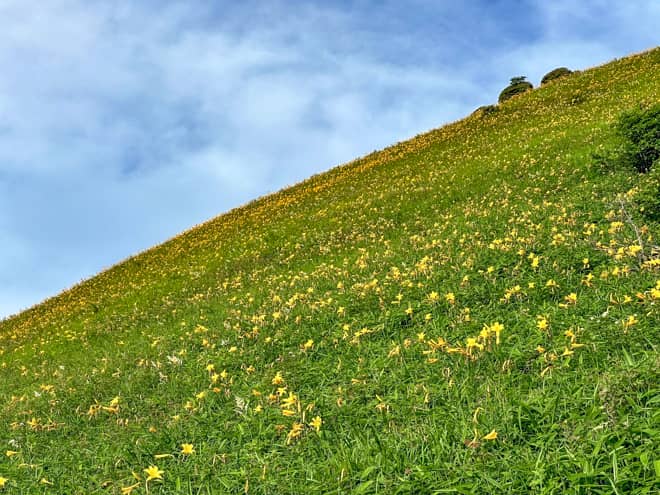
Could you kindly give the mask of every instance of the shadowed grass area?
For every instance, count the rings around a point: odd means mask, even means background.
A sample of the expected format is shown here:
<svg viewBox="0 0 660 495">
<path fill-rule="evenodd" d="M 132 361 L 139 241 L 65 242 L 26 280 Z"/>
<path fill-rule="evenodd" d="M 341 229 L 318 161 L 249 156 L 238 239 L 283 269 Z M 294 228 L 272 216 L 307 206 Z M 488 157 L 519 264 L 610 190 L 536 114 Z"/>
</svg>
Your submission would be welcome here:
<svg viewBox="0 0 660 495">
<path fill-rule="evenodd" d="M 591 157 L 616 143 L 615 123 L 621 112 L 660 101 L 660 50 L 654 50 L 570 75 L 483 112 L 387 148 L 232 211 L 118 265 L 44 303 L 0 323 L 0 481 L 0 493 L 280 493 L 576 493 L 655 494 L 660 488 L 660 319 L 659 226 L 640 215 L 635 193 L 640 178 L 633 169 L 600 170 Z"/>
</svg>

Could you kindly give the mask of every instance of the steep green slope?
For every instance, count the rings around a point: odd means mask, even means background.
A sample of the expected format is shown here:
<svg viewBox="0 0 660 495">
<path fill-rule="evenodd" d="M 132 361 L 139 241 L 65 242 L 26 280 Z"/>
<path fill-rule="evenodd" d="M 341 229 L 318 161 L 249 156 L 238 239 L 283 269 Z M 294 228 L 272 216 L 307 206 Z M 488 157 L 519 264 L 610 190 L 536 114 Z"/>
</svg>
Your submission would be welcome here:
<svg viewBox="0 0 660 495">
<path fill-rule="evenodd" d="M 592 153 L 613 145 L 612 123 L 623 110 L 660 101 L 660 49 L 559 79 L 507 102 L 491 115 L 480 113 L 373 154 L 228 213 L 121 264 L 24 313 L 0 323 L 0 484 L 7 493 L 587 493 L 653 493 L 660 489 L 659 271 L 658 224 L 645 224 L 633 203 L 638 174 L 625 170 L 604 173 L 593 167 Z"/>
</svg>

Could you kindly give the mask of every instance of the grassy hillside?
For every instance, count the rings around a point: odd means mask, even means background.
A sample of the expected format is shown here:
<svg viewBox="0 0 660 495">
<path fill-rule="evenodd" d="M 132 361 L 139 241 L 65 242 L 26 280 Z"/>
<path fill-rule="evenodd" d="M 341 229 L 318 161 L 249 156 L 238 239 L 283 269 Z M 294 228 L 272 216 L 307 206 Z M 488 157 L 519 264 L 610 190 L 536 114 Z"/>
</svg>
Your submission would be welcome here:
<svg viewBox="0 0 660 495">
<path fill-rule="evenodd" d="M 32 309 L 0 323 L 0 493 L 273 493 L 656 493 L 660 488 L 660 251 L 660 228 L 641 217 L 635 203 L 636 171 L 602 171 L 593 165 L 592 153 L 614 145 L 613 121 L 627 108 L 660 101 L 660 48 L 563 78 L 504 103 L 493 114 L 480 113 L 360 159 L 221 216 L 125 262 Z"/>
</svg>

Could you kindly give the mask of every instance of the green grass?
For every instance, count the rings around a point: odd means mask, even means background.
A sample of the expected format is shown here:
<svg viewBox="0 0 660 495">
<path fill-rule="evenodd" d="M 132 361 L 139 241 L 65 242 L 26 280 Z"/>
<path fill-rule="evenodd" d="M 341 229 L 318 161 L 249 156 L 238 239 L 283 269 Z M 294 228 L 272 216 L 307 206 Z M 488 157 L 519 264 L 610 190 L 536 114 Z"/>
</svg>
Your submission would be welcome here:
<svg viewBox="0 0 660 495">
<path fill-rule="evenodd" d="M 613 125 L 621 111 L 660 100 L 660 49 L 654 50 L 560 79 L 504 103 L 488 115 L 480 113 L 347 164 L 221 216 L 125 262 L 25 312 L 0 323 L 0 479 L 6 480 L 0 493 L 130 493 L 212 493 L 359 493 L 366 494 L 429 493 L 646 494 L 660 491 L 660 278 L 659 225 L 645 221 L 635 203 L 636 171 L 600 171 L 590 156 L 615 145 Z M 162 479 L 146 480 L 150 465 L 162 470 Z M 194 445 L 193 455 L 181 454 L 183 443 Z"/>
</svg>

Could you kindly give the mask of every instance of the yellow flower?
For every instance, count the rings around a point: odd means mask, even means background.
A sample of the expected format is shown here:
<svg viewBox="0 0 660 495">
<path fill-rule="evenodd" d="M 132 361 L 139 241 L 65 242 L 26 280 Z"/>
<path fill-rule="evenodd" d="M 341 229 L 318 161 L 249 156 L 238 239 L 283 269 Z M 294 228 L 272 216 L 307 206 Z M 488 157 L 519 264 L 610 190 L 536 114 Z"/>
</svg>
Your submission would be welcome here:
<svg viewBox="0 0 660 495">
<path fill-rule="evenodd" d="M 282 385 L 284 382 L 281 372 L 278 371 L 272 380 L 272 385 Z"/>
<path fill-rule="evenodd" d="M 490 331 L 494 332 L 496 336 L 496 344 L 500 344 L 500 334 L 501 332 L 504 328 L 504 326 L 498 322 L 494 322 L 490 327 Z"/>
<path fill-rule="evenodd" d="M 162 480 L 162 475 L 165 473 L 156 466 L 153 465 L 143 470 L 147 474 L 147 478 L 146 480 L 147 482 L 155 479 L 159 479 Z"/>
<path fill-rule="evenodd" d="M 6 452 L 6 456 L 10 458 L 20 453 L 17 451 L 7 450 Z"/>
<path fill-rule="evenodd" d="M 592 273 L 588 273 L 581 281 L 581 284 L 586 286 L 588 287 L 592 287 L 592 283 L 591 283 L 594 278 L 593 274 Z"/>
<path fill-rule="evenodd" d="M 297 422 L 293 424 L 291 429 L 287 435 L 287 444 L 291 443 L 291 441 L 298 437 L 302 433 L 304 426 L 302 423 Z"/>
<path fill-rule="evenodd" d="M 488 441 L 496 440 L 498 436 L 498 434 L 494 428 L 491 432 L 483 437 L 483 440 L 490 440 Z"/>
<path fill-rule="evenodd" d="M 298 400 L 297 396 L 292 392 L 289 392 L 289 393 L 288 397 L 283 399 L 282 402 L 282 406 L 283 408 L 287 408 L 294 407 L 296 404 Z"/>
<path fill-rule="evenodd" d="M 469 354 L 472 348 L 479 348 L 477 349 L 482 350 L 484 349 L 484 345 L 478 342 L 476 338 L 470 337 L 466 339 L 466 346 Z"/>
<path fill-rule="evenodd" d="M 630 315 L 627 320 L 626 319 L 623 323 L 624 328 L 626 328 L 626 329 L 634 325 L 639 322 L 634 315 Z"/>
<path fill-rule="evenodd" d="M 141 485 L 139 484 L 141 483 L 137 483 L 135 484 L 130 486 L 124 487 L 121 488 L 121 494 L 124 495 L 130 495 L 134 489 Z"/>
<path fill-rule="evenodd" d="M 188 443 L 183 443 L 181 446 L 181 454 L 186 455 L 191 455 L 195 453 L 195 451 L 193 445 Z"/>
<path fill-rule="evenodd" d="M 322 424 L 322 420 L 320 416 L 317 415 L 316 417 L 312 419 L 312 421 L 308 424 L 313 427 L 314 427 L 317 432 L 319 432 Z"/>
<path fill-rule="evenodd" d="M 313 339 L 309 339 L 302 346 L 305 351 L 310 349 L 313 348 L 314 344 L 314 340 Z"/>
<path fill-rule="evenodd" d="M 538 329 L 543 331 L 548 329 L 548 323 L 547 319 L 543 317 L 539 317 L 537 323 L 537 327 Z"/>
<path fill-rule="evenodd" d="M 434 302 L 438 301 L 439 299 L 439 295 L 436 291 L 432 291 L 428 296 L 429 301 Z"/>
<path fill-rule="evenodd" d="M 445 299 L 449 304 L 453 305 L 455 302 L 455 294 L 452 292 L 447 292 L 449 293 L 445 294 Z"/>
<path fill-rule="evenodd" d="M 0 488 L 3 488 L 9 480 L 8 479 L 1 476 L 0 477 Z"/>
</svg>

